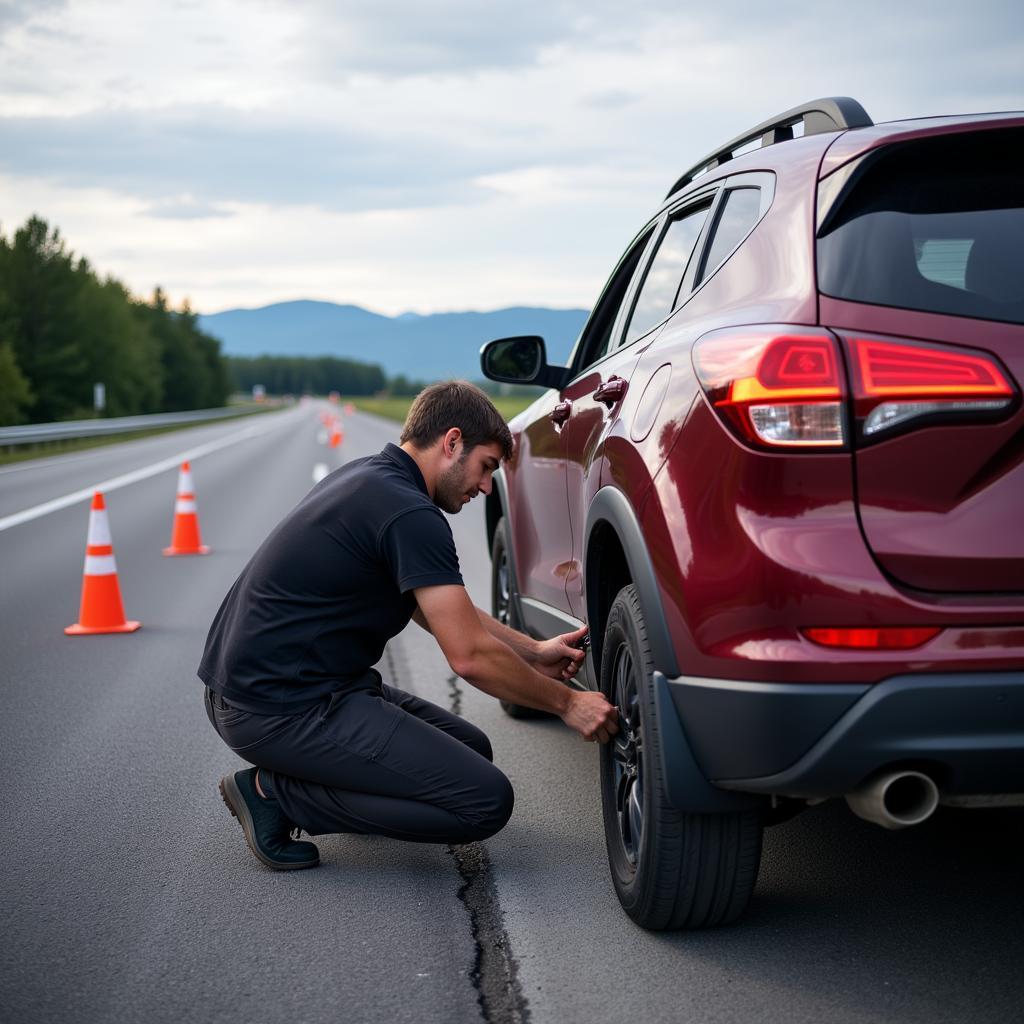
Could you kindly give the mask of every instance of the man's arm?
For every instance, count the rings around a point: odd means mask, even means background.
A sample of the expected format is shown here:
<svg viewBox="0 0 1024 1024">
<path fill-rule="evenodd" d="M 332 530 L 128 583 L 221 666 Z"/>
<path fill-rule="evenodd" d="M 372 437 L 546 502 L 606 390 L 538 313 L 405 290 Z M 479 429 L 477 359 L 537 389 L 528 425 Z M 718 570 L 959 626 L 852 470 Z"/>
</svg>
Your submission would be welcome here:
<svg viewBox="0 0 1024 1024">
<path fill-rule="evenodd" d="M 477 607 L 475 610 L 482 625 L 490 635 L 502 641 L 512 648 L 519 656 L 531 664 L 535 662 L 539 654 L 540 646 L 538 642 L 528 635 L 504 624 L 489 614 Z"/>
<path fill-rule="evenodd" d="M 484 692 L 506 701 L 554 713 L 587 740 L 605 742 L 618 731 L 616 709 L 599 693 L 574 691 L 531 667 L 509 644 L 489 631 L 462 586 L 449 585 L 418 588 L 414 593 L 425 624 L 434 635 L 454 672 Z"/>
<path fill-rule="evenodd" d="M 564 634 L 546 641 L 539 641 L 520 631 L 506 625 L 476 606 L 475 611 L 481 624 L 490 635 L 508 645 L 525 661 L 543 674 L 555 679 L 569 680 L 576 674 L 585 657 L 585 653 L 579 645 L 589 629 L 585 626 L 572 633 Z M 430 632 L 430 627 L 418 606 L 412 618 L 423 628 Z"/>
</svg>

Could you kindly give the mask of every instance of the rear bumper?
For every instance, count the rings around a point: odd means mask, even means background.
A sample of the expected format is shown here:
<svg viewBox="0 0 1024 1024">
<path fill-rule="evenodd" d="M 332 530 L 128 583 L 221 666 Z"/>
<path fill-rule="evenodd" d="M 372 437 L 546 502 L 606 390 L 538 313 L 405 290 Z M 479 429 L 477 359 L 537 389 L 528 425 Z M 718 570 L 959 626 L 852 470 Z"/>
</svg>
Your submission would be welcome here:
<svg viewBox="0 0 1024 1024">
<path fill-rule="evenodd" d="M 711 791 L 814 797 L 843 796 L 882 768 L 893 765 L 920 767 L 932 775 L 944 795 L 1024 792 L 1024 673 L 1019 672 L 900 675 L 871 686 L 757 683 L 682 677 L 668 679 L 656 672 L 655 681 L 661 696 L 658 711 L 664 725 L 663 766 L 666 776 L 680 775 L 680 764 L 673 764 L 672 743 L 681 744 Z M 669 795 L 679 807 L 696 811 L 704 808 L 688 805 L 687 790 L 693 790 L 692 777 Z"/>
</svg>

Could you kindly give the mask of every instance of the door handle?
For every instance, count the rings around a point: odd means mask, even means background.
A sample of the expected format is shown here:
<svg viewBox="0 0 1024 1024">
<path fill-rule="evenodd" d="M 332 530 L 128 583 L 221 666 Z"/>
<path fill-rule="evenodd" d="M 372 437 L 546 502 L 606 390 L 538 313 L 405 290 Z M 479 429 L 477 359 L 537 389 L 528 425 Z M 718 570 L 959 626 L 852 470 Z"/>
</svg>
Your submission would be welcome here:
<svg viewBox="0 0 1024 1024">
<path fill-rule="evenodd" d="M 557 425 L 563 424 L 571 415 L 572 405 L 571 401 L 565 400 L 555 405 L 549 415 L 550 419 Z"/>
<path fill-rule="evenodd" d="M 622 399 L 626 391 L 627 383 L 625 379 L 613 375 L 596 389 L 592 396 L 597 401 L 603 403 L 610 407 Z"/>
</svg>

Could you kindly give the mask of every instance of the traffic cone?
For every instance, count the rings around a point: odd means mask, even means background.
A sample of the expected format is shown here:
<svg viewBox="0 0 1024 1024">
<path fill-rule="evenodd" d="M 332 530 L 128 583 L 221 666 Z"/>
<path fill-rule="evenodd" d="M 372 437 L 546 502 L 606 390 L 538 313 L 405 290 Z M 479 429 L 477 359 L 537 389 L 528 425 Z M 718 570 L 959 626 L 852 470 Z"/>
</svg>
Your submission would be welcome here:
<svg viewBox="0 0 1024 1024">
<path fill-rule="evenodd" d="M 190 464 L 187 460 L 181 464 L 178 480 L 171 545 L 163 550 L 164 556 L 192 555 L 203 555 L 209 552 L 210 548 L 202 544 L 201 539 Z"/>
<path fill-rule="evenodd" d="M 336 421 L 332 425 L 329 440 L 329 447 L 333 449 L 340 446 L 344 437 L 343 433 Z"/>
<path fill-rule="evenodd" d="M 96 634 L 133 632 L 140 627 L 139 621 L 126 621 L 121 597 L 107 514 L 103 494 L 97 490 L 93 498 L 90 514 L 79 618 L 79 622 L 65 628 L 64 632 L 70 636 Z"/>
</svg>

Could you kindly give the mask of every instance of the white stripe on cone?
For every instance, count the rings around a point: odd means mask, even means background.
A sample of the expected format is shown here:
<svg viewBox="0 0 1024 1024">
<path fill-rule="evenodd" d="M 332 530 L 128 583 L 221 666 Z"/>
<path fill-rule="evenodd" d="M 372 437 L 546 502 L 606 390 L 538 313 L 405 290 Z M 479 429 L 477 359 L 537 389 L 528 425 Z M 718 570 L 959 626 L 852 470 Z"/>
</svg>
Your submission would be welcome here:
<svg viewBox="0 0 1024 1024">
<path fill-rule="evenodd" d="M 103 576 L 116 575 L 117 571 L 115 559 L 113 555 L 104 555 L 100 556 L 92 555 L 85 555 L 84 574 L 91 576 Z"/>
<path fill-rule="evenodd" d="M 112 541 L 106 509 L 92 509 L 90 513 L 87 544 L 93 546 L 112 545 Z"/>
<path fill-rule="evenodd" d="M 193 499 L 176 498 L 175 511 L 176 514 L 187 513 L 197 513 L 197 502 Z"/>
<path fill-rule="evenodd" d="M 178 490 L 178 494 L 194 494 L 193 480 L 191 470 L 182 470 L 179 471 Z"/>
</svg>

